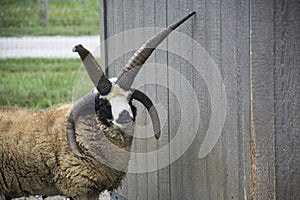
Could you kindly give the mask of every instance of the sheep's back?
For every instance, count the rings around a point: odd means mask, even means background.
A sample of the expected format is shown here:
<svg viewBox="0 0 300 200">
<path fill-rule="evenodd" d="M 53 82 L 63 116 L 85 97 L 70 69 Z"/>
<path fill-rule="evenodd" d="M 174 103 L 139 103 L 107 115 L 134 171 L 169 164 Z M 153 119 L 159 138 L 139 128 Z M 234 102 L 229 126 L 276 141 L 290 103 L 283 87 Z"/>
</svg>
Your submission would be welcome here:
<svg viewBox="0 0 300 200">
<path fill-rule="evenodd" d="M 59 194 L 59 191 L 55 187 L 51 181 L 51 168 L 55 168 L 55 162 L 57 151 L 60 147 L 56 145 L 58 140 L 64 140 L 62 133 L 64 133 L 66 117 L 70 108 L 69 106 L 65 106 L 61 108 L 37 111 L 22 109 L 18 109 L 0 108 L 0 184 L 0 188 L 6 195 L 11 197 L 27 195 L 28 194 L 38 194 L 47 193 L 48 195 L 53 194 Z"/>
<path fill-rule="evenodd" d="M 81 116 L 77 124 L 78 126 L 77 139 L 79 144 L 83 149 L 83 153 L 87 156 L 82 158 L 75 155 L 71 150 L 68 144 L 66 136 L 65 126 L 71 105 L 61 107 L 52 109 L 37 111 L 21 109 L 16 109 L 0 108 L 0 191 L 4 191 L 5 195 L 10 198 L 32 194 L 52 195 L 61 194 L 75 198 L 79 198 L 85 194 L 91 195 L 97 194 L 106 189 L 115 189 L 120 186 L 122 178 L 124 178 L 129 158 L 129 153 L 124 154 L 120 149 L 130 150 L 132 136 L 127 136 L 125 140 L 125 146 L 122 142 L 107 138 L 102 131 L 99 124 L 95 120 L 95 116 L 91 115 L 85 116 Z M 113 161 L 112 165 L 107 166 L 100 154 L 108 155 Z M 107 132 L 120 133 L 119 129 L 113 129 Z M 116 169 L 111 167 L 112 166 L 123 166 Z M 94 127 L 91 132 L 89 127 Z M 115 148 L 116 144 L 120 148 Z"/>
</svg>

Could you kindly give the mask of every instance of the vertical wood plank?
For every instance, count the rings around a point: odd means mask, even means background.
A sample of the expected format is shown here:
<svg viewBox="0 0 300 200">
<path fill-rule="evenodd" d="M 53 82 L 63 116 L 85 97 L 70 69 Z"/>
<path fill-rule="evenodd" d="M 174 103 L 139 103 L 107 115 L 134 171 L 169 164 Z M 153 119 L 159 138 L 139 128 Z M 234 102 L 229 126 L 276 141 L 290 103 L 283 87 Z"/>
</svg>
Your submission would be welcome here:
<svg viewBox="0 0 300 200">
<path fill-rule="evenodd" d="M 189 122 L 188 127 L 195 127 L 195 116 L 201 115 L 194 108 L 199 106 L 193 98 L 195 88 L 193 80 L 200 78 L 194 75 L 194 66 L 190 63 L 193 58 L 193 54 L 192 50 L 193 41 L 188 38 L 193 38 L 193 26 L 195 23 L 195 15 L 190 19 L 180 26 L 178 30 L 181 34 L 179 43 L 180 45 L 180 63 L 181 67 L 180 71 L 181 75 L 181 79 L 186 81 L 181 81 L 180 86 L 181 93 L 180 95 L 182 106 L 190 108 L 188 114 L 189 118 L 187 121 Z M 197 187 L 200 183 L 197 183 L 195 177 L 199 174 L 199 169 L 197 169 L 195 164 L 198 158 L 198 148 L 192 143 L 184 153 L 180 159 L 182 159 L 182 183 L 183 199 L 196 199 L 200 197 L 196 195 Z M 180 6 L 179 17 L 183 16 L 192 11 L 193 7 L 192 1 L 180 1 Z M 184 130 L 181 130 L 184 138 L 190 138 L 194 137 L 194 132 L 182 129 Z M 187 83 L 194 90 L 189 90 Z M 185 145 L 182 140 L 183 149 Z M 180 122 L 186 124 L 188 122 Z"/>
<path fill-rule="evenodd" d="M 147 150 L 147 143 L 146 139 L 140 137 L 141 135 L 145 135 L 146 129 L 145 127 L 146 113 L 143 106 L 140 105 L 138 108 L 138 115 L 139 115 L 137 120 L 140 124 L 136 124 L 142 127 L 139 129 L 143 131 L 144 132 L 140 134 L 136 134 L 134 144 L 135 148 L 134 152 L 146 152 Z M 134 175 L 136 176 L 136 178 L 137 190 L 132 190 L 132 193 L 135 194 L 135 199 L 147 199 L 147 188 L 148 190 L 147 174 L 145 173 L 138 173 Z M 145 6 L 144 1 L 140 0 L 135 0 L 134 3 L 134 13 L 135 15 L 134 20 L 135 28 L 143 28 L 145 24 L 144 21 L 145 21 L 144 8 Z M 139 166 L 143 167 L 145 166 L 147 162 L 147 158 L 143 157 L 137 164 L 137 169 L 139 169 Z M 141 37 L 137 37 L 139 38 L 134 42 L 138 43 L 138 46 L 141 46 L 143 43 L 142 38 L 145 42 L 145 38 Z M 137 75 L 142 77 L 146 77 L 145 71 L 142 71 Z M 145 91 L 144 86 L 141 86 L 143 87 L 137 89 L 143 90 Z"/>
<path fill-rule="evenodd" d="M 194 170 L 193 182 L 195 186 L 194 195 L 195 197 L 199 197 L 199 199 L 209 199 L 209 185 L 207 167 L 207 158 L 199 159 L 198 156 L 199 150 L 205 136 L 208 126 L 210 114 L 209 106 L 207 102 L 210 100 L 207 89 L 206 84 L 201 76 L 195 71 L 200 71 L 198 66 L 193 66 L 195 67 L 193 80 L 194 90 L 198 98 L 199 107 L 200 111 L 200 120 L 198 132 L 193 144 L 191 151 L 193 152 L 195 161 L 193 166 Z M 193 28 L 193 39 L 197 42 L 203 47 L 205 47 L 206 42 L 206 9 L 206 5 L 205 0 L 193 0 L 193 10 L 197 12 L 194 19 Z M 195 54 L 198 52 L 193 52 L 193 59 L 200 55 Z M 196 43 L 192 45 L 197 45 Z"/>
<path fill-rule="evenodd" d="M 107 50 L 107 46 L 106 42 L 107 36 L 107 28 L 108 30 L 107 23 L 107 5 L 106 0 L 99 0 L 99 4 L 100 22 L 100 56 L 101 60 L 100 61 L 104 71 L 107 65 L 107 59 L 106 57 L 108 53 Z M 106 74 L 108 73 L 106 72 L 105 72 Z"/>
<path fill-rule="evenodd" d="M 240 151 L 238 142 L 239 132 L 239 121 L 241 116 L 239 114 L 239 105 L 240 101 L 238 97 L 242 97 L 240 93 L 238 83 L 241 83 L 241 76 L 239 66 L 237 66 L 238 61 L 237 52 L 237 45 L 239 42 L 237 39 L 237 20 L 240 20 L 237 17 L 237 6 L 235 1 L 221 1 L 221 54 L 222 52 L 221 61 L 222 59 L 221 67 L 223 78 L 226 86 L 226 91 L 228 106 L 226 114 L 226 122 L 223 129 L 222 138 L 224 157 L 225 160 L 223 169 L 226 174 L 223 184 L 224 190 L 224 199 L 237 199 L 241 198 L 240 191 L 244 191 L 239 187 L 243 187 L 243 179 L 240 179 L 240 174 L 244 171 L 240 167 L 239 162 L 242 158 L 238 155 Z"/>
<path fill-rule="evenodd" d="M 115 44 L 113 40 L 106 40 L 105 46 L 106 44 L 107 48 L 106 46 L 107 55 L 105 55 L 105 71 L 109 78 L 115 75 L 115 62 L 114 64 L 113 59 L 115 56 L 114 49 L 116 44 Z M 113 1 L 109 1 L 105 0 L 106 6 L 106 16 L 107 14 L 106 21 L 106 25 L 107 23 L 106 30 L 107 38 L 108 38 L 114 35 L 114 14 Z"/>
<path fill-rule="evenodd" d="M 253 199 L 275 199 L 275 173 L 274 140 L 274 78 L 273 74 L 274 68 L 274 54 L 273 56 L 274 41 L 273 34 L 269 34 L 274 32 L 273 25 L 274 19 L 273 15 L 274 11 L 274 3 L 272 0 L 266 1 L 257 1 L 251 1 L 250 15 L 251 19 L 251 65 L 250 69 L 251 73 L 251 110 L 252 114 L 251 118 L 252 166 L 252 177 Z"/>
<path fill-rule="evenodd" d="M 237 58 L 237 71 L 238 75 L 237 80 L 237 93 L 238 121 L 236 122 L 238 126 L 238 140 L 239 150 L 238 154 L 239 164 L 239 177 L 240 181 L 239 194 L 239 199 L 251 199 L 251 159 L 250 136 L 250 70 L 250 50 L 249 52 L 250 44 L 250 0 L 242 0 L 237 2 L 236 6 L 237 14 L 237 29 L 236 27 L 237 34 L 236 48 Z"/>
<path fill-rule="evenodd" d="M 153 73 L 153 69 L 155 65 L 155 53 L 152 54 L 145 64 L 145 82 L 146 84 L 144 88 L 147 95 L 151 98 L 154 103 L 156 102 L 156 85 L 152 84 L 148 84 L 150 80 L 156 80 L 155 73 Z M 147 174 L 147 199 L 152 200 L 158 200 L 158 171 L 148 171 Z M 155 18 L 155 1 L 144 1 L 144 27 L 156 27 Z M 156 151 L 157 147 L 157 140 L 153 137 L 154 135 L 152 127 L 151 119 L 146 111 L 146 124 L 147 126 L 145 135 L 147 136 L 146 145 L 146 152 L 151 152 Z M 158 167 L 157 153 L 154 161 L 152 157 L 147 157 L 147 170 L 149 170 L 148 166 L 153 166 Z M 148 33 L 150 32 L 151 37 L 155 35 L 155 31 L 147 31 Z M 150 38 L 145 38 L 146 41 Z"/>
<path fill-rule="evenodd" d="M 300 129 L 300 99 L 300 50 L 299 46 L 300 42 L 299 32 L 300 28 L 300 2 L 295 0 L 293 1 L 275 1 L 275 31 L 275 75 L 274 79 L 275 83 L 275 121 L 276 173 L 276 199 L 295 199 L 299 198 L 300 190 L 300 141 L 299 137 Z"/>
<path fill-rule="evenodd" d="M 168 108 L 169 102 L 168 89 L 168 79 L 167 52 L 160 50 L 156 50 L 155 55 L 155 62 L 160 66 L 156 66 L 156 74 L 157 79 L 161 85 L 157 85 L 156 89 L 156 93 L 157 103 L 160 107 L 160 113 L 166 117 L 164 122 L 161 116 L 160 118 L 161 122 L 161 136 L 158 142 L 159 143 L 158 148 L 162 148 L 164 145 L 168 145 L 170 137 L 169 132 L 168 114 L 169 112 Z M 158 199 L 162 200 L 165 199 L 171 199 L 170 194 L 170 170 L 169 166 L 164 167 L 158 170 Z M 157 27 L 163 28 L 167 27 L 167 0 L 157 0 L 155 3 L 155 23 Z M 168 164 L 170 160 L 169 155 L 169 149 L 162 154 L 158 154 L 158 166 L 160 167 L 162 163 L 167 162 Z M 167 39 L 164 43 L 167 45 Z"/>
<path fill-rule="evenodd" d="M 170 85 L 174 86 L 174 93 L 169 93 L 169 119 L 170 135 L 170 139 L 174 137 L 180 131 L 177 126 L 181 123 L 180 120 L 180 112 L 179 110 L 181 105 L 180 102 L 180 80 L 176 80 L 172 77 L 170 75 L 168 81 Z M 182 182 L 182 159 L 178 159 L 170 165 L 170 173 L 171 199 L 177 200 L 178 199 L 183 199 Z M 167 21 L 169 25 L 174 22 L 178 19 L 180 7 L 179 0 L 174 1 L 167 1 L 167 8 L 168 9 L 167 16 Z M 168 53 L 168 67 L 174 69 L 180 72 L 180 61 L 179 56 Z M 170 35 L 168 38 L 168 48 L 173 49 L 179 51 L 180 46 L 179 45 L 179 36 Z M 175 160 L 178 154 L 181 154 L 181 143 L 176 146 L 170 146 L 170 160 Z"/>
<path fill-rule="evenodd" d="M 123 9 L 122 7 L 123 15 L 123 31 L 126 31 L 134 28 L 134 24 L 133 21 L 134 17 L 134 13 L 131 10 L 133 6 L 134 3 L 133 0 L 129 0 L 127 1 L 123 1 Z M 136 182 L 135 177 L 136 179 L 135 175 L 128 173 L 127 174 L 124 180 L 123 181 L 122 186 L 123 187 L 119 188 L 118 193 L 123 195 L 124 197 L 128 197 L 128 193 L 129 187 L 134 187 L 135 190 L 135 184 Z M 125 54 L 123 55 L 124 61 L 123 66 L 124 68 L 125 63 L 129 60 L 132 55 L 130 54 Z M 123 49 L 124 47 L 123 52 L 126 52 L 128 47 L 126 46 L 129 41 L 126 41 L 126 38 L 122 37 L 124 38 L 123 43 L 124 41 Z"/>
<path fill-rule="evenodd" d="M 209 1 L 205 1 L 206 5 L 205 19 L 206 23 L 205 29 L 206 31 L 206 40 L 205 47 L 208 52 L 220 70 L 222 60 L 221 59 L 221 50 L 220 52 L 221 44 L 221 8 L 220 2 L 216 0 Z M 207 175 L 209 199 L 224 199 L 224 181 L 226 178 L 226 174 L 224 166 L 225 164 L 224 152 L 222 150 L 222 139 L 223 135 L 222 134 L 214 148 L 207 157 Z M 217 88 L 214 89 L 218 90 Z"/>
<path fill-rule="evenodd" d="M 112 1 L 113 7 L 113 35 L 120 34 L 122 38 L 122 32 L 124 31 L 123 6 L 123 1 Z M 118 55 L 120 51 L 117 50 L 120 49 L 124 49 L 124 42 L 118 43 L 120 42 L 115 41 L 113 46 L 114 56 L 115 56 L 112 61 L 114 64 L 114 74 L 111 74 L 110 78 L 111 77 L 118 77 L 118 76 L 121 72 L 125 64 L 124 59 L 124 55 Z M 124 41 L 124 39 L 121 40 Z"/>
</svg>

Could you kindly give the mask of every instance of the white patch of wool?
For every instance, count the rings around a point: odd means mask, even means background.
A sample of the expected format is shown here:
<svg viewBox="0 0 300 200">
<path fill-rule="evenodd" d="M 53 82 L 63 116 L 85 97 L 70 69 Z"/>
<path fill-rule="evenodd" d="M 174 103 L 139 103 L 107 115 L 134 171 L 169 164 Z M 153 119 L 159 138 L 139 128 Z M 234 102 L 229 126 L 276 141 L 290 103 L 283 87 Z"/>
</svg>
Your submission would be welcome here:
<svg viewBox="0 0 300 200">
<path fill-rule="evenodd" d="M 112 114 L 114 118 L 113 123 L 121 127 L 121 128 L 125 128 L 124 125 L 119 124 L 115 121 L 119 118 L 120 113 L 125 110 L 129 113 L 132 118 L 133 118 L 133 113 L 132 113 L 130 105 L 128 103 L 127 97 L 122 95 L 117 95 L 110 99 L 110 103 L 112 108 Z M 129 126 L 132 124 L 128 124 Z"/>
<path fill-rule="evenodd" d="M 109 79 L 112 84 L 115 84 L 118 78 L 117 77 L 113 77 Z"/>
</svg>

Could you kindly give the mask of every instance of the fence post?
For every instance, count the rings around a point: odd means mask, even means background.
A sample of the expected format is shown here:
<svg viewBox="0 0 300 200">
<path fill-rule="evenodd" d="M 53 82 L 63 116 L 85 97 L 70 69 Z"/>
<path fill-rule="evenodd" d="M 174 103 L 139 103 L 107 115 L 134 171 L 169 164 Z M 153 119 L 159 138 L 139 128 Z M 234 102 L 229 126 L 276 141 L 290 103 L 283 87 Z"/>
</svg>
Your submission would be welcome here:
<svg viewBox="0 0 300 200">
<path fill-rule="evenodd" d="M 48 0 L 38 0 L 39 8 L 39 13 L 40 25 L 44 27 L 47 27 L 48 21 Z"/>
</svg>

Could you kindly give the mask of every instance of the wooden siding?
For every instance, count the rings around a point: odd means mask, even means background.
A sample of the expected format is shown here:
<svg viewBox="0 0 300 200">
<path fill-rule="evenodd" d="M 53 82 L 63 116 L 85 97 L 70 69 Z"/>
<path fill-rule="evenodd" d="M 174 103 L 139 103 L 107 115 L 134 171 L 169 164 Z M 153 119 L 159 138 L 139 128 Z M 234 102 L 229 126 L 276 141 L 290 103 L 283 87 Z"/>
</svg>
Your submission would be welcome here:
<svg viewBox="0 0 300 200">
<path fill-rule="evenodd" d="M 142 127 L 150 123 L 149 117 L 142 106 L 138 105 L 139 112 L 137 122 L 147 139 L 137 136 L 132 148 L 133 152 L 149 152 L 167 145 L 181 131 L 181 137 L 192 137 L 189 132 L 179 127 L 181 114 L 178 107 L 196 103 L 185 96 L 187 88 L 183 80 L 188 81 L 197 97 L 200 114 L 191 106 L 188 120 L 192 124 L 198 116 L 200 121 L 196 137 L 185 153 L 173 163 L 171 159 L 183 150 L 184 143 L 171 147 L 162 154 L 157 154 L 155 161 L 145 156 L 143 161 L 133 166 L 137 169 L 151 164 L 157 166 L 166 161 L 171 164 L 157 170 L 143 173 L 129 173 L 118 192 L 129 199 L 176 199 L 292 199 L 298 199 L 300 192 L 300 56 L 300 4 L 298 0 L 284 1 L 268 0 L 264 1 L 254 0 L 225 1 L 211 0 L 157 0 L 153 1 L 139 0 L 100 0 L 101 41 L 106 43 L 102 49 L 102 59 L 109 77 L 117 76 L 134 52 L 125 52 L 129 43 L 142 44 L 140 34 L 137 40 L 127 41 L 125 31 L 146 27 L 165 27 L 191 11 L 196 11 L 196 15 L 179 27 L 177 31 L 190 37 L 207 51 L 219 70 L 226 90 L 227 104 L 225 121 L 221 136 L 211 152 L 205 158 L 199 158 L 199 151 L 209 126 L 212 111 L 211 100 L 206 81 L 199 73 L 199 66 L 193 66 L 189 61 L 169 51 L 156 50 L 146 63 L 147 67 L 141 71 L 134 85 L 148 94 L 155 103 L 159 105 L 159 113 L 167 119 L 163 122 L 162 136 L 158 142 L 151 135 L 152 131 L 151 126 Z M 182 55 L 196 57 L 193 46 L 185 37 L 172 35 L 162 45 L 176 50 Z M 149 31 L 143 37 L 144 41 L 156 33 Z M 122 40 L 105 40 L 117 34 Z M 173 70 L 180 73 L 178 80 L 173 77 Z M 220 83 L 216 83 L 216 91 L 220 91 Z M 158 63 L 159 66 L 150 67 L 150 63 Z M 152 80 L 156 80 L 157 84 L 146 84 Z M 138 159 L 135 154 L 131 159 L 136 161 Z M 117 55 L 120 50 L 127 53 Z M 172 86 L 176 91 L 168 90 Z"/>
</svg>

